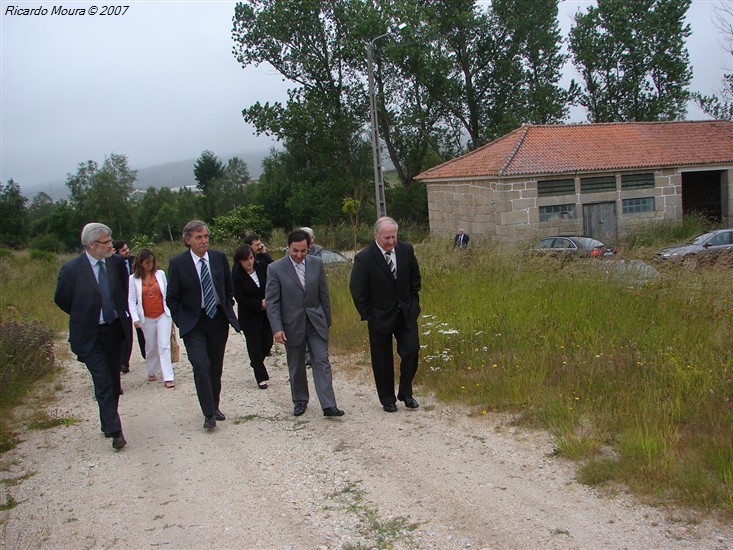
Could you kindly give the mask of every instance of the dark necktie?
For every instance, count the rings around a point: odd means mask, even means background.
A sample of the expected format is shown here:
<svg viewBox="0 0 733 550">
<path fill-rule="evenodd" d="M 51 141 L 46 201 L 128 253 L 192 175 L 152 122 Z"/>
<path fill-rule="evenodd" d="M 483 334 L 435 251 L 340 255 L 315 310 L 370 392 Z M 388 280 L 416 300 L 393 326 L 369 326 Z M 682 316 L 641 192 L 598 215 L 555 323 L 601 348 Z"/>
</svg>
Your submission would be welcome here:
<svg viewBox="0 0 733 550">
<path fill-rule="evenodd" d="M 115 320 L 116 316 L 108 276 L 106 269 L 106 263 L 102 260 L 98 260 L 98 269 L 99 267 L 98 282 L 102 297 L 102 313 L 105 323 L 110 324 Z"/>
<path fill-rule="evenodd" d="M 389 252 L 385 252 L 385 258 L 387 262 L 389 268 L 394 278 L 396 279 L 396 269 L 391 257 L 391 251 Z"/>
<path fill-rule="evenodd" d="M 201 280 L 204 299 L 204 306 L 207 316 L 213 319 L 216 315 L 216 299 L 214 293 L 212 278 L 205 260 L 203 258 L 200 260 L 201 264 Z"/>
</svg>

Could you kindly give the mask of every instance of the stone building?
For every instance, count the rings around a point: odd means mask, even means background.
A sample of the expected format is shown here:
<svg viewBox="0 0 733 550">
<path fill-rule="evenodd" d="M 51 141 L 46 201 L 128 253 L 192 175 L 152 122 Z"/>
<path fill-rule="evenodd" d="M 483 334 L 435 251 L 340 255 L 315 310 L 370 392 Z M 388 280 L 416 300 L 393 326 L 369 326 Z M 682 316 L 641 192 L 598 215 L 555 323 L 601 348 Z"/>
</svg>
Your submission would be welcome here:
<svg viewBox="0 0 733 550">
<path fill-rule="evenodd" d="M 712 121 L 643 122 L 555 125 L 525 125 L 467 154 L 430 169 L 417 176 L 427 187 L 430 228 L 435 235 L 452 235 L 461 227 L 474 238 L 508 242 L 524 242 L 553 234 L 584 234 L 606 242 L 615 242 L 637 226 L 660 220 L 677 220 L 690 213 L 699 213 L 733 227 L 733 121 Z"/>
</svg>

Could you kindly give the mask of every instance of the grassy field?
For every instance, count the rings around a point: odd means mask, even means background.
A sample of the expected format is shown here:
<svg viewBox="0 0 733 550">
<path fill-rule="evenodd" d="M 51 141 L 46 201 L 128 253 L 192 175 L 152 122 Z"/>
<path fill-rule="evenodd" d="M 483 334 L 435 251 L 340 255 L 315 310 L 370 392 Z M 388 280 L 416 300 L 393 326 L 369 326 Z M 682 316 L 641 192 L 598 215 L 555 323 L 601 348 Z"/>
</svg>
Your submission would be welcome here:
<svg viewBox="0 0 733 550">
<path fill-rule="evenodd" d="M 463 253 L 451 251 L 448 242 L 426 242 L 416 247 L 423 275 L 419 393 L 433 392 L 439 399 L 471 406 L 478 417 L 496 411 L 512 413 L 518 424 L 550 430 L 556 436 L 556 454 L 579 461 L 579 480 L 592 485 L 625 486 L 655 502 L 671 502 L 733 514 L 733 365 L 732 361 L 733 287 L 730 268 L 661 269 L 657 277 L 640 277 L 638 271 L 618 269 L 632 258 L 650 258 L 670 231 L 666 229 L 657 235 L 641 234 L 613 260 L 564 261 L 527 256 L 517 251 L 486 246 Z M 0 319 L 27 324 L 39 319 L 56 334 L 67 329 L 67 318 L 52 301 L 56 275 L 63 258 L 34 258 L 26 252 L 0 255 Z M 332 353 L 352 353 L 368 351 L 366 325 L 359 321 L 348 291 L 349 269 L 328 272 L 333 306 Z M 167 244 L 156 251 L 162 267 L 183 247 Z M 10 401 L 0 392 L 4 418 L 8 418 Z M 0 365 L 0 379 L 6 380 L 11 360 Z"/>
<path fill-rule="evenodd" d="M 731 354 L 733 281 L 729 269 L 686 270 L 663 269 L 655 279 L 639 278 L 637 271 L 617 269 L 623 259 L 575 261 L 530 258 L 521 253 L 488 249 L 459 253 L 429 242 L 417 247 L 423 277 L 420 368 L 417 379 L 423 391 L 433 392 L 442 400 L 471 405 L 478 416 L 494 411 L 513 412 L 518 424 L 548 429 L 556 436 L 558 454 L 579 461 L 581 481 L 592 485 L 622 483 L 657 502 L 672 501 L 706 509 L 733 511 L 733 369 Z M 330 280 L 334 307 L 334 345 L 341 351 L 366 348 L 366 329 L 359 322 L 348 297 L 348 277 L 338 275 Z M 635 251 L 637 255 L 652 255 L 651 249 Z"/>
</svg>

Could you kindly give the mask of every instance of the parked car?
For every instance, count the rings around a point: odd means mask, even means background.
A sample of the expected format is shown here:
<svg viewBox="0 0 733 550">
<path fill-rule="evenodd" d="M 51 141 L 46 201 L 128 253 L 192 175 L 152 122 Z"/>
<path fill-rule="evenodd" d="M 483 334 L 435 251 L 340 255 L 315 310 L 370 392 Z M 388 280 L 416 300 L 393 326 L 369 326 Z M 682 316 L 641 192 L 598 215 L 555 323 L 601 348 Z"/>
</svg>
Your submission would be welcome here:
<svg viewBox="0 0 733 550">
<path fill-rule="evenodd" d="M 728 255 L 733 254 L 733 229 L 721 229 L 700 234 L 683 243 L 663 248 L 655 254 L 656 259 L 664 261 L 673 261 L 677 260 L 691 267 L 695 267 L 701 259 L 708 263 L 713 263 L 723 254 Z"/>
<path fill-rule="evenodd" d="M 328 267 L 332 265 L 348 265 L 352 263 L 352 260 L 339 252 L 335 250 L 329 249 L 324 248 L 321 255 L 321 258 L 325 266 Z"/>
<path fill-rule="evenodd" d="M 544 238 L 533 247 L 532 251 L 540 254 L 561 255 L 586 256 L 594 257 L 607 256 L 611 256 L 617 253 L 617 247 L 605 244 L 599 240 L 588 237 L 580 236 L 549 236 Z"/>
</svg>

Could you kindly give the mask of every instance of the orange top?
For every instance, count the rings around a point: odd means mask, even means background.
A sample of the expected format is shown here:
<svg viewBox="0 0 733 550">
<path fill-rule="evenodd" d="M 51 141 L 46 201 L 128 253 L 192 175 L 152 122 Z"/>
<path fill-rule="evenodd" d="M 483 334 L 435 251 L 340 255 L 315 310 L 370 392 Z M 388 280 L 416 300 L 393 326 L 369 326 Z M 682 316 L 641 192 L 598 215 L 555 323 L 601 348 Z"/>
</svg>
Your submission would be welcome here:
<svg viewBox="0 0 733 550">
<path fill-rule="evenodd" d="M 156 319 L 161 316 L 164 312 L 163 297 L 156 277 L 153 275 L 151 279 L 150 284 L 146 284 L 144 279 L 142 285 L 142 302 L 144 313 L 146 318 Z"/>
</svg>

